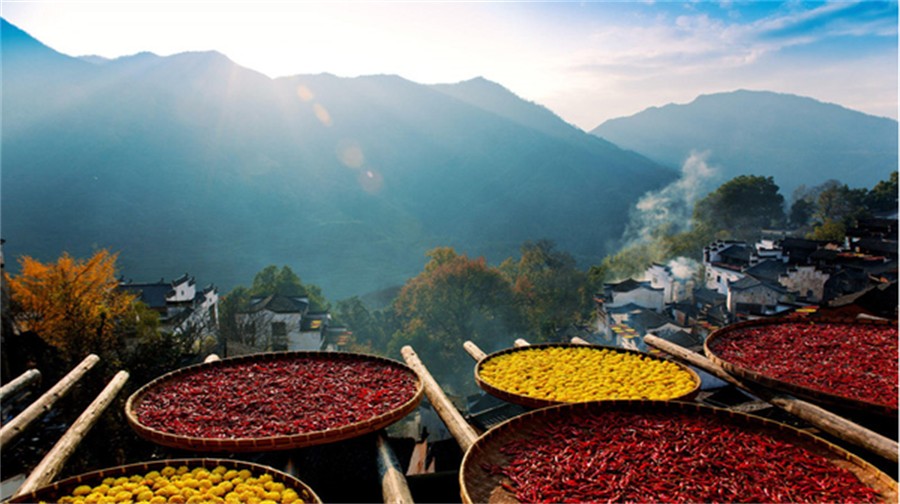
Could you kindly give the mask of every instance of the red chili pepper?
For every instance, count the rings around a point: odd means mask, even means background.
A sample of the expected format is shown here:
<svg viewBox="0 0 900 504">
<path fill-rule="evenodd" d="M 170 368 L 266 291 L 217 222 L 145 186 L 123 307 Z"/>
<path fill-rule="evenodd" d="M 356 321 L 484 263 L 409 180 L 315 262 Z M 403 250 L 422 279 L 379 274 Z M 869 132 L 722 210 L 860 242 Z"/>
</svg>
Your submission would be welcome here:
<svg viewBox="0 0 900 504">
<path fill-rule="evenodd" d="M 270 360 L 262 363 L 238 363 L 201 369 L 155 387 L 142 397 L 134 412 L 143 425 L 174 434 L 208 438 L 234 438 L 290 435 L 334 428 L 375 417 L 400 406 L 413 397 L 417 382 L 414 374 L 398 366 L 360 359 L 345 359 L 341 362 L 313 356 Z"/>
<path fill-rule="evenodd" d="M 876 492 L 861 482 L 851 473 L 834 465 L 826 458 L 764 434 L 748 431 L 735 424 L 722 423 L 721 419 L 682 414 L 676 415 L 609 411 L 604 414 L 572 418 L 565 427 L 554 425 L 501 447 L 510 460 L 505 466 L 482 466 L 487 473 L 505 475 L 504 486 L 522 502 L 614 502 L 870 502 L 879 500 Z"/>
</svg>

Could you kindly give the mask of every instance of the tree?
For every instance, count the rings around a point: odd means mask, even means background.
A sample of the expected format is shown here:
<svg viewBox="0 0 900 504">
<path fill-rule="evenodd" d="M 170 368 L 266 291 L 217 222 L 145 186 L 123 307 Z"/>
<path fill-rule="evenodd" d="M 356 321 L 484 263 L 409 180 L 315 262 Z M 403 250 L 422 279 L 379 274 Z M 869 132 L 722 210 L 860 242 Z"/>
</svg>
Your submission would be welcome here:
<svg viewBox="0 0 900 504">
<path fill-rule="evenodd" d="M 394 303 L 394 310 L 401 328 L 390 338 L 389 355 L 396 355 L 403 345 L 412 345 L 423 359 L 437 380 L 451 389 L 461 390 L 472 387 L 472 381 L 464 370 L 472 365 L 462 349 L 463 342 L 470 339 L 488 352 L 509 345 L 521 331 L 522 326 L 511 287 L 498 269 L 489 267 L 483 258 L 471 259 L 464 255 L 458 255 L 452 248 L 442 247 L 428 252 L 429 261 L 422 272 L 405 284 Z"/>
<path fill-rule="evenodd" d="M 530 334 L 536 342 L 552 341 L 559 329 L 582 321 L 590 312 L 588 281 L 587 275 L 576 268 L 576 261 L 570 254 L 555 249 L 555 244 L 547 239 L 534 242 L 525 242 L 521 248 L 521 256 L 518 262 L 508 259 L 500 267 L 511 283 L 519 306 L 528 323 Z"/>
<path fill-rule="evenodd" d="M 890 174 L 889 179 L 878 182 L 872 189 L 867 196 L 867 205 L 869 209 L 876 212 L 897 210 L 898 200 L 898 172 L 895 171 Z"/>
<path fill-rule="evenodd" d="M 123 325 L 126 315 L 131 314 L 135 297 L 119 290 L 115 272 L 116 255 L 104 250 L 100 250 L 87 260 L 76 260 L 66 253 L 54 263 L 45 264 L 27 256 L 20 259 L 21 273 L 17 276 L 9 278 L 10 293 L 19 308 L 15 319 L 20 328 L 34 331 L 71 361 L 78 361 L 91 352 L 103 356 L 116 355 L 119 348 L 117 325 Z"/>
<path fill-rule="evenodd" d="M 730 232 L 732 238 L 750 240 L 758 237 L 760 230 L 768 227 L 782 224 L 784 220 L 784 199 L 772 177 L 741 175 L 725 183 L 697 203 L 693 215 L 694 225 L 706 226 L 717 231 L 724 230 Z"/>
<path fill-rule="evenodd" d="M 369 310 L 357 296 L 337 302 L 335 318 L 338 323 L 346 325 L 353 334 L 354 342 L 351 346 L 360 351 L 386 355 L 391 335 L 399 329 L 392 311 Z"/>
<path fill-rule="evenodd" d="M 319 287 L 312 284 L 304 285 L 300 278 L 289 266 L 285 265 L 279 269 L 274 265 L 269 265 L 255 275 L 252 285 L 248 292 L 250 296 L 282 295 L 287 296 L 308 296 L 312 311 L 322 311 L 330 309 L 330 305 L 323 295 Z"/>
</svg>

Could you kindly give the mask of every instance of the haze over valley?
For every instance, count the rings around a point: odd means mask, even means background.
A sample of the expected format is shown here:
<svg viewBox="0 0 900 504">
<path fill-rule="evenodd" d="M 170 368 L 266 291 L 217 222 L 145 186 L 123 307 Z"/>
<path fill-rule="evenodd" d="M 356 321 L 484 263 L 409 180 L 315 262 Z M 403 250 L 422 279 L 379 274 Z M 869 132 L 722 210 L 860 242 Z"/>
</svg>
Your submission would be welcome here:
<svg viewBox="0 0 900 504">
<path fill-rule="evenodd" d="M 422 84 L 394 75 L 340 77 L 325 73 L 272 78 L 237 64 L 219 52 L 191 52 L 162 56 L 144 52 L 116 59 L 71 57 L 56 51 L 3 20 L 3 116 L 2 223 L 8 269 L 20 253 L 51 261 L 64 252 L 83 257 L 102 247 L 118 253 L 122 274 L 139 282 L 171 277 L 186 271 L 226 292 L 269 264 L 287 264 L 335 300 L 398 285 L 422 270 L 426 251 L 442 245 L 496 263 L 515 255 L 524 241 L 550 239 L 586 268 L 617 250 L 637 201 L 680 180 L 685 162 L 699 153 L 708 169 L 705 191 L 739 173 L 774 175 L 789 203 L 792 188 L 838 179 L 855 187 L 868 187 L 897 169 L 897 122 L 803 97 L 757 91 L 730 91 L 605 122 L 589 133 L 572 125 L 542 105 L 523 99 L 497 82 L 481 77 L 450 84 Z"/>
</svg>

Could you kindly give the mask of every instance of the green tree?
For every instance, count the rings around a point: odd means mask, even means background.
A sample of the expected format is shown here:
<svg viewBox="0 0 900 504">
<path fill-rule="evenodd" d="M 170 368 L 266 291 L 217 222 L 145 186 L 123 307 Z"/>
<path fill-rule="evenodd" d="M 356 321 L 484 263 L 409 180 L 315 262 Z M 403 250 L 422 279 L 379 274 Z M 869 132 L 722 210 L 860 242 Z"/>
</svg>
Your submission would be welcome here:
<svg viewBox="0 0 900 504">
<path fill-rule="evenodd" d="M 450 247 L 441 247 L 428 252 L 429 261 L 422 272 L 405 284 L 394 303 L 394 309 L 401 329 L 390 338 L 389 355 L 397 355 L 402 345 L 412 345 L 438 381 L 451 390 L 462 391 L 473 387 L 470 372 L 472 363 L 461 347 L 464 341 L 471 340 L 487 352 L 507 346 L 521 333 L 521 318 L 516 308 L 512 287 L 497 268 L 490 268 L 483 258 L 473 259 L 458 254 Z"/>
<path fill-rule="evenodd" d="M 772 177 L 741 175 L 725 183 L 697 203 L 694 208 L 693 219 L 695 225 L 701 225 L 717 231 L 727 231 L 735 239 L 753 240 L 759 236 L 760 230 L 772 226 L 781 225 L 784 221 L 784 199 Z"/>
<path fill-rule="evenodd" d="M 898 172 L 894 171 L 890 175 L 888 179 L 878 182 L 867 195 L 866 203 L 870 210 L 878 212 L 883 211 L 897 210 L 898 204 Z"/>
<path fill-rule="evenodd" d="M 588 287 L 587 274 L 577 269 L 574 257 L 567 253 L 556 249 L 554 242 L 547 240 L 541 240 L 536 242 L 527 242 L 521 246 L 521 258 L 516 262 L 508 258 L 500 267 L 511 283 L 519 306 L 528 324 L 528 332 L 536 342 L 551 341 L 559 329 L 584 320 L 590 312 L 591 293 Z"/>
<path fill-rule="evenodd" d="M 346 325 L 352 332 L 354 341 L 352 348 L 357 351 L 387 355 L 387 347 L 394 332 L 399 329 L 393 311 L 369 310 L 359 298 L 355 296 L 348 299 L 337 302 L 335 318 L 338 323 Z"/>
<path fill-rule="evenodd" d="M 330 309 L 330 304 L 324 297 L 320 288 L 313 284 L 304 284 L 299 277 L 289 266 L 285 265 L 280 268 L 274 265 L 269 265 L 255 275 L 252 285 L 248 291 L 249 296 L 266 296 L 271 295 L 296 296 L 307 296 L 310 301 L 310 306 L 313 311 L 323 311 Z"/>
</svg>

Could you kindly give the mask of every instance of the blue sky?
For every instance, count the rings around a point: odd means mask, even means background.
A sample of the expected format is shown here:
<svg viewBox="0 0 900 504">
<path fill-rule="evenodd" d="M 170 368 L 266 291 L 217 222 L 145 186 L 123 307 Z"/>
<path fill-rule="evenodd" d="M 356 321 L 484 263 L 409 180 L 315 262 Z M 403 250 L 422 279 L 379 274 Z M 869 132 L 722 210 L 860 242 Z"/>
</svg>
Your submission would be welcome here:
<svg viewBox="0 0 900 504">
<path fill-rule="evenodd" d="M 481 76 L 500 83 L 523 98 L 544 105 L 574 125 L 589 131 L 607 119 L 634 114 L 648 107 L 689 102 L 699 95 L 741 89 L 767 90 L 802 95 L 876 115 L 898 118 L 898 7 L 896 2 L 712 2 L 690 1 L 592 2 L 290 1 L 80 1 L 0 0 L 2 16 L 58 51 L 71 55 L 94 54 L 112 58 L 147 50 L 162 55 L 193 50 L 217 50 L 242 65 L 272 76 L 327 72 L 346 77 L 373 74 L 395 74 L 420 83 L 455 82 Z"/>
</svg>

